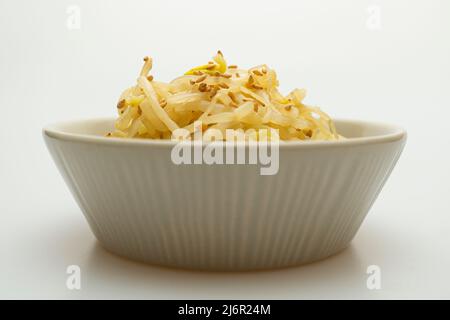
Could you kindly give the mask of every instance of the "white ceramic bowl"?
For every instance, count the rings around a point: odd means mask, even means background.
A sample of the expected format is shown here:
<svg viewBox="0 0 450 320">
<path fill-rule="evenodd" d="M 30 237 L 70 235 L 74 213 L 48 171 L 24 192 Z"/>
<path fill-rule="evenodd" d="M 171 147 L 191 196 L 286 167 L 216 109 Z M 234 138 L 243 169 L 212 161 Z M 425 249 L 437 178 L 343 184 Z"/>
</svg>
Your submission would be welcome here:
<svg viewBox="0 0 450 320">
<path fill-rule="evenodd" d="M 99 242 L 108 250 L 123 256 L 153 264 L 204 270 L 252 270 L 285 267 L 311 262 L 330 256 L 346 248 L 356 233 L 398 159 L 406 141 L 406 132 L 400 128 L 390 125 L 357 121 L 336 121 L 337 129 L 348 140 L 333 142 L 295 142 L 279 145 L 279 174 L 262 176 L 256 165 L 176 165 L 170 160 L 174 141 L 104 138 L 104 134 L 112 129 L 114 119 L 94 119 L 92 120 L 66 122 L 46 127 L 43 132 L 49 150 Z"/>
</svg>

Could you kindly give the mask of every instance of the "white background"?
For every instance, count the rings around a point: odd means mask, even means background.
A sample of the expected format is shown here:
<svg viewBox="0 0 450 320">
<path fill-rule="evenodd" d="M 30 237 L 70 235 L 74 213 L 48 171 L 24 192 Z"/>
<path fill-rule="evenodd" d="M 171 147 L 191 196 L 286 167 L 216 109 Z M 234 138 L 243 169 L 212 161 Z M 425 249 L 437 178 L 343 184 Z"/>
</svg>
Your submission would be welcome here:
<svg viewBox="0 0 450 320">
<path fill-rule="evenodd" d="M 0 0 L 0 298 L 293 298 L 450 298 L 450 134 L 450 1 L 438 0 L 242 1 L 109 1 L 55 0 L 36 1 Z M 246 67 L 266 62 L 277 70 L 283 91 L 300 86 L 308 89 L 308 102 L 320 106 L 334 117 L 385 121 L 401 125 L 408 130 L 409 139 L 402 157 L 349 249 L 325 261 L 297 268 L 259 273 L 199 273 L 152 267 L 122 259 L 106 252 L 99 247 L 46 150 L 41 135 L 41 128 L 46 124 L 60 120 L 114 115 L 116 101 L 121 91 L 134 82 L 145 54 L 154 57 L 154 77 L 167 81 L 194 65 L 207 61 L 220 48 L 228 61 Z M 66 267 L 72 264 L 80 265 L 82 272 L 82 290 L 73 292 L 66 288 Z M 366 268 L 373 263 L 381 268 L 381 290 L 370 291 L 366 286 Z M 81 11 L 81 29 L 67 29 L 67 7 L 77 4 Z M 376 28 L 376 15 L 379 9 L 380 28 Z"/>
</svg>

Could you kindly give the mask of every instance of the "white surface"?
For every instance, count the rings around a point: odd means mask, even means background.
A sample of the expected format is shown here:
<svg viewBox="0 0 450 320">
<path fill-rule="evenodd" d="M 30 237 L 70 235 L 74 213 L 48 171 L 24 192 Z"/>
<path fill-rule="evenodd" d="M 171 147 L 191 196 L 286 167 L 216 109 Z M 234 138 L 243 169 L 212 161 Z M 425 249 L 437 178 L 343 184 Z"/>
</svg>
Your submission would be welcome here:
<svg viewBox="0 0 450 320">
<path fill-rule="evenodd" d="M 446 298 L 450 298 L 450 213 L 449 188 L 450 138 L 448 134 L 450 69 L 450 18 L 450 2 L 444 0 L 416 1 L 382 0 L 360 1 L 259 1 L 257 9 L 249 2 L 230 2 L 222 13 L 219 7 L 199 1 L 168 2 L 158 1 L 4 1 L 0 1 L 0 102 L 2 113 L 0 129 L 0 298 Z M 150 53 L 155 59 L 155 76 L 168 80 L 192 65 L 208 59 L 219 47 L 230 62 L 246 66 L 266 62 L 279 72 L 282 90 L 298 86 L 308 88 L 308 102 L 319 105 L 333 116 L 386 121 L 403 125 L 409 131 L 409 140 L 398 165 L 349 249 L 330 259 L 303 267 L 272 272 L 237 274 L 207 274 L 155 268 L 121 259 L 106 252 L 97 245 L 82 216 L 45 149 L 40 130 L 44 124 L 58 120 L 112 115 L 119 92 L 134 81 L 143 56 Z M 82 271 L 82 290 L 73 292 L 66 288 L 66 266 L 78 264 Z M 373 264 L 381 266 L 382 290 L 371 291 L 366 288 L 366 267 Z M 66 29 L 66 7 L 75 3 L 81 7 L 81 30 Z M 367 7 L 377 4 L 381 11 L 381 29 L 373 30 L 366 28 Z"/>
</svg>

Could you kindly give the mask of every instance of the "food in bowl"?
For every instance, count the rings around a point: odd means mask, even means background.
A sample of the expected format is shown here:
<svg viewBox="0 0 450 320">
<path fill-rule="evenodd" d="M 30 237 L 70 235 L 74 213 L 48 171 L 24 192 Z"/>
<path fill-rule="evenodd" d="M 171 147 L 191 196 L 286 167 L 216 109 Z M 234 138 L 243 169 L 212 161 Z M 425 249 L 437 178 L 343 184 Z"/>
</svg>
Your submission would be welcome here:
<svg viewBox="0 0 450 320">
<path fill-rule="evenodd" d="M 151 58 L 146 59 L 136 85 L 123 93 L 118 103 L 119 119 L 96 119 L 65 122 L 44 127 L 44 139 L 55 162 L 100 244 L 109 251 L 136 260 L 158 265 L 205 270 L 258 270 L 293 266 L 323 259 L 339 252 L 349 245 L 397 162 L 406 141 L 406 132 L 399 127 L 380 123 L 357 121 L 333 120 L 324 113 L 303 103 L 304 91 L 296 89 L 285 97 L 278 92 L 275 72 L 264 65 L 246 70 L 226 64 L 220 51 L 210 63 L 192 69 L 170 83 L 158 82 L 148 75 L 152 65 Z M 277 174 L 262 176 L 256 166 L 240 164 L 220 165 L 204 162 L 187 165 L 174 162 L 172 156 L 178 142 L 171 139 L 172 133 L 182 128 L 195 136 L 195 123 L 203 119 L 202 131 L 236 129 L 278 129 L 280 138 L 288 143 L 268 143 L 277 146 Z M 238 144 L 248 155 L 255 145 L 265 145 L 259 133 L 245 138 L 257 142 Z M 200 151 L 211 147 L 202 145 Z"/>
<path fill-rule="evenodd" d="M 189 139 L 196 129 L 196 121 L 201 123 L 200 129 L 207 136 L 209 131 L 218 130 L 225 141 L 228 135 L 224 134 L 227 129 L 244 131 L 243 139 L 259 141 L 267 137 L 263 132 L 276 133 L 276 138 L 283 140 L 337 140 L 341 139 L 331 118 L 317 107 L 309 106 L 302 102 L 307 92 L 303 89 L 295 89 L 287 95 L 279 93 L 277 76 L 274 70 L 265 65 L 260 65 L 247 69 L 239 68 L 235 65 L 228 65 L 222 54 L 219 50 L 210 62 L 191 69 L 181 76 L 168 83 L 157 81 L 149 73 L 152 68 L 152 58 L 144 57 L 144 63 L 137 81 L 137 85 L 127 89 L 121 94 L 117 106 L 119 116 L 115 123 L 115 129 L 107 136 L 134 138 L 167 139 L 173 138 L 173 132 L 179 129 L 184 129 Z"/>
</svg>

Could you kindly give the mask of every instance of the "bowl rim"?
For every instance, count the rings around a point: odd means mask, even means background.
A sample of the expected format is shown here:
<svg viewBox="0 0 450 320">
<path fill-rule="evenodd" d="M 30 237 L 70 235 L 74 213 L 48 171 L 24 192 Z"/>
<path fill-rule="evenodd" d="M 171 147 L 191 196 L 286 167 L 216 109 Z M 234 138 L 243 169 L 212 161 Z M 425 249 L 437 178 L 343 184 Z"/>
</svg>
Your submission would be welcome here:
<svg viewBox="0 0 450 320">
<path fill-rule="evenodd" d="M 87 123 L 104 122 L 109 121 L 113 122 L 116 119 L 112 117 L 95 117 L 97 118 L 69 120 L 52 123 L 43 127 L 42 132 L 43 136 L 53 138 L 59 140 L 85 143 L 92 144 L 124 146 L 138 145 L 143 146 L 166 147 L 174 147 L 178 142 L 170 140 L 123 138 L 109 137 L 98 135 L 68 132 L 63 130 L 62 127 L 85 122 Z M 280 141 L 279 148 L 309 148 L 332 147 L 337 147 L 376 144 L 394 142 L 402 140 L 406 140 L 407 132 L 403 127 L 384 122 L 335 118 L 334 122 L 345 124 L 358 124 L 364 126 L 373 126 L 384 127 L 389 133 L 364 137 L 348 138 L 344 140 L 330 141 Z"/>
</svg>

